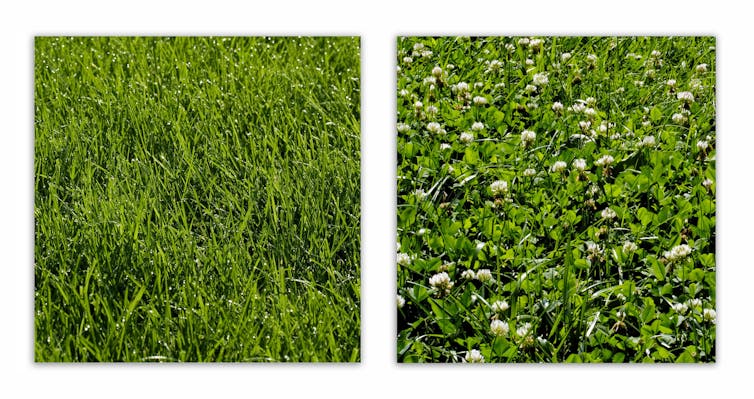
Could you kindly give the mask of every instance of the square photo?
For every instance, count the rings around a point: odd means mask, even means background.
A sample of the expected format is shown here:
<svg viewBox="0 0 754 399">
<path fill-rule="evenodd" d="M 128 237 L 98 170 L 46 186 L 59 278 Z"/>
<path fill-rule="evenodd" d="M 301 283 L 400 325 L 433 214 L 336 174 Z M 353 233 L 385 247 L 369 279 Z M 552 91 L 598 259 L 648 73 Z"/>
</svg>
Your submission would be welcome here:
<svg viewBox="0 0 754 399">
<path fill-rule="evenodd" d="M 38 362 L 360 362 L 360 41 L 358 37 L 36 37 L 34 44 L 34 360 Z"/>
<path fill-rule="evenodd" d="M 400 37 L 397 41 L 397 362 L 408 363 L 709 363 L 716 362 L 716 170 L 715 37 L 557 37 Z"/>
</svg>

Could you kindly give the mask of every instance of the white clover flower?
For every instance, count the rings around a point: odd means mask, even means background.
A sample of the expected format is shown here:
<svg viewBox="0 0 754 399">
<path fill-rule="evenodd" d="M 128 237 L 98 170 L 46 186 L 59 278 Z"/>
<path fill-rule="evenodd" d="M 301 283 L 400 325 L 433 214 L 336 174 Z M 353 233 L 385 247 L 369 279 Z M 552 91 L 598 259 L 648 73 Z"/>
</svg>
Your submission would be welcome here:
<svg viewBox="0 0 754 399">
<path fill-rule="evenodd" d="M 562 111 L 564 107 L 562 103 L 558 102 L 554 102 L 552 106 L 552 110 L 556 112 L 560 112 Z"/>
<path fill-rule="evenodd" d="M 514 45 L 511 43 L 506 43 L 504 47 L 509 53 L 515 51 L 515 45 Z"/>
<path fill-rule="evenodd" d="M 427 194 L 423 189 L 419 188 L 414 191 L 414 194 L 418 200 L 423 200 L 427 195 Z"/>
<path fill-rule="evenodd" d="M 597 129 L 600 133 L 606 133 L 608 129 L 608 123 L 604 121 L 602 122 L 601 122 Z"/>
<path fill-rule="evenodd" d="M 526 177 L 530 177 L 536 175 L 536 170 L 531 168 L 528 168 L 523 171 L 523 175 Z"/>
<path fill-rule="evenodd" d="M 492 279 L 492 275 L 490 270 L 488 269 L 481 269 L 476 272 L 476 279 L 481 282 L 486 282 L 491 280 Z"/>
<path fill-rule="evenodd" d="M 709 308 L 705 308 L 704 310 L 703 308 L 703 319 L 710 322 L 714 324 L 716 323 L 716 311 L 713 309 Z"/>
<path fill-rule="evenodd" d="M 534 65 L 534 61 L 531 59 L 527 58 L 525 61 L 525 65 L 528 66 L 532 66 Z"/>
<path fill-rule="evenodd" d="M 538 86 L 542 86 L 548 84 L 549 80 L 548 77 L 546 73 L 538 73 L 533 75 L 532 81 L 534 85 Z"/>
<path fill-rule="evenodd" d="M 529 84 L 527 84 L 524 89 L 527 93 L 532 93 L 536 92 L 537 88 L 536 86 Z"/>
<path fill-rule="evenodd" d="M 530 42 L 530 39 L 526 38 L 521 38 L 516 42 L 521 46 L 528 46 Z"/>
<path fill-rule="evenodd" d="M 498 336 L 506 336 L 509 332 L 509 328 L 508 324 L 500 320 L 495 319 L 491 321 L 490 326 L 490 330 L 493 335 Z"/>
<path fill-rule="evenodd" d="M 429 122 L 426 127 L 427 129 L 430 133 L 434 133 L 436 134 L 441 132 L 442 128 L 442 127 L 439 123 L 435 122 Z"/>
<path fill-rule="evenodd" d="M 692 252 L 692 248 L 686 244 L 682 244 L 674 247 L 669 251 L 665 251 L 663 255 L 667 260 L 671 262 L 681 260 L 687 257 Z"/>
<path fill-rule="evenodd" d="M 684 114 L 680 113 L 674 113 L 671 118 L 674 123 L 679 124 L 683 124 L 687 121 L 687 117 Z"/>
<path fill-rule="evenodd" d="M 567 52 L 561 54 L 561 60 L 562 62 L 566 62 L 572 57 L 571 53 Z"/>
<path fill-rule="evenodd" d="M 431 50 L 424 50 L 422 51 L 421 51 L 420 55 L 425 58 L 431 57 L 433 53 Z"/>
<path fill-rule="evenodd" d="M 574 134 L 569 137 L 570 140 L 582 140 L 586 142 L 590 142 L 595 140 L 592 139 L 592 137 L 582 134 Z"/>
<path fill-rule="evenodd" d="M 574 103 L 569 109 L 575 113 L 581 113 L 585 111 L 586 107 L 586 105 L 580 102 L 576 102 L 578 103 Z"/>
<path fill-rule="evenodd" d="M 497 313 L 501 313 L 509 309 L 509 304 L 505 301 L 495 301 L 495 302 L 491 304 L 490 308 L 493 312 Z"/>
<path fill-rule="evenodd" d="M 398 309 L 404 308 L 406 300 L 400 295 L 397 295 L 397 305 Z"/>
<path fill-rule="evenodd" d="M 595 166 L 608 166 L 614 162 L 614 158 L 612 156 L 608 155 L 603 155 L 603 156 L 598 159 L 599 160 L 594 161 Z"/>
<path fill-rule="evenodd" d="M 592 65 L 596 64 L 596 63 L 598 59 L 596 55 L 594 54 L 589 54 L 588 56 L 587 54 L 586 60 L 588 64 Z"/>
<path fill-rule="evenodd" d="M 474 88 L 477 89 L 482 89 L 484 87 L 484 83 L 480 82 L 475 82 L 474 84 Z"/>
<path fill-rule="evenodd" d="M 433 115 L 437 114 L 439 110 L 438 109 L 436 106 L 432 105 L 431 105 L 426 108 L 426 110 L 427 114 L 432 115 Z"/>
<path fill-rule="evenodd" d="M 443 72 L 442 68 L 438 67 L 440 66 L 435 66 L 432 70 L 431 72 L 434 77 L 439 78 L 442 76 Z"/>
<path fill-rule="evenodd" d="M 517 328 L 516 333 L 519 337 L 523 337 L 527 336 L 530 332 L 531 328 L 531 323 L 527 322 Z"/>
<path fill-rule="evenodd" d="M 454 284 L 450 279 L 449 275 L 445 272 L 441 272 L 432 276 L 429 280 L 429 283 L 431 287 L 437 290 L 445 293 L 449 293 Z"/>
<path fill-rule="evenodd" d="M 487 71 L 490 72 L 498 71 L 501 67 L 502 69 L 503 64 L 502 62 L 496 59 L 488 62 L 488 67 Z"/>
<path fill-rule="evenodd" d="M 471 127 L 472 130 L 474 131 L 478 131 L 483 130 L 485 126 L 484 125 L 482 122 L 474 122 Z"/>
<path fill-rule="evenodd" d="M 580 172 L 583 172 L 586 168 L 586 160 L 581 158 L 578 158 L 573 160 L 572 165 L 574 169 Z"/>
<path fill-rule="evenodd" d="M 440 145 L 440 149 L 443 150 L 451 149 L 453 147 L 448 143 L 441 143 Z"/>
<path fill-rule="evenodd" d="M 490 189 L 493 195 L 497 196 L 500 195 L 504 194 L 508 192 L 508 181 L 496 180 L 490 185 Z"/>
<path fill-rule="evenodd" d="M 420 101 L 416 101 L 414 104 L 414 106 L 415 110 L 419 111 L 419 110 L 423 109 L 423 103 Z"/>
<path fill-rule="evenodd" d="M 484 357 L 479 350 L 475 349 L 470 350 L 465 356 L 465 361 L 468 363 L 482 363 L 486 362 Z"/>
<path fill-rule="evenodd" d="M 588 97 L 585 99 L 585 103 L 589 106 L 594 107 L 597 103 L 597 99 L 593 97 Z"/>
<path fill-rule="evenodd" d="M 451 64 L 447 64 L 446 67 L 447 70 L 451 70 L 455 69 L 455 65 Z"/>
<path fill-rule="evenodd" d="M 702 185 L 706 188 L 707 188 L 711 187 L 714 182 L 711 179 L 707 178 L 702 182 Z"/>
<path fill-rule="evenodd" d="M 413 50 L 416 51 L 420 51 L 424 49 L 424 44 L 420 42 L 418 42 L 413 45 Z"/>
<path fill-rule="evenodd" d="M 524 130 L 521 134 L 521 140 L 524 145 L 527 145 L 533 142 L 536 138 L 536 134 L 534 131 L 528 130 Z"/>
<path fill-rule="evenodd" d="M 408 124 L 402 123 L 398 123 L 397 126 L 397 131 L 400 133 L 405 133 L 409 131 L 410 130 L 410 126 Z"/>
<path fill-rule="evenodd" d="M 600 246 L 592 241 L 588 241 L 584 244 L 586 244 L 586 251 L 592 256 L 598 256 L 602 254 L 602 250 Z"/>
<path fill-rule="evenodd" d="M 661 56 L 661 52 L 657 50 L 653 50 L 650 54 L 651 57 L 656 58 L 660 57 Z"/>
<path fill-rule="evenodd" d="M 586 108 L 585 108 L 583 112 L 586 116 L 590 118 L 594 118 L 597 114 L 597 112 L 594 108 L 590 107 Z"/>
<path fill-rule="evenodd" d="M 538 105 L 536 103 L 532 102 L 526 104 L 526 108 L 529 110 L 533 110 L 538 108 Z"/>
<path fill-rule="evenodd" d="M 653 69 L 649 69 L 645 71 L 645 76 L 650 79 L 654 79 L 656 76 L 656 71 Z"/>
<path fill-rule="evenodd" d="M 433 76 L 431 76 L 423 79 L 423 83 L 426 85 L 434 85 L 437 83 L 437 79 Z"/>
<path fill-rule="evenodd" d="M 408 90 L 404 89 L 402 89 L 401 91 L 400 89 L 399 95 L 402 97 L 406 97 L 410 95 L 410 92 Z"/>
<path fill-rule="evenodd" d="M 413 62 L 413 58 L 408 56 L 407 56 L 403 58 L 403 63 L 407 64 L 411 64 Z"/>
<path fill-rule="evenodd" d="M 654 147 L 656 143 L 655 138 L 655 136 L 644 136 L 644 138 L 639 142 L 638 146 L 641 147 Z"/>
<path fill-rule="evenodd" d="M 639 249 L 638 248 L 638 247 L 634 242 L 630 241 L 625 241 L 622 248 L 624 253 L 632 253 Z"/>
<path fill-rule="evenodd" d="M 683 91 L 685 92 L 681 92 L 677 93 L 677 99 L 681 100 L 687 103 L 693 103 L 694 101 L 694 97 L 692 93 L 687 91 Z"/>
<path fill-rule="evenodd" d="M 411 264 L 412 258 L 411 256 L 405 253 L 398 253 L 397 256 L 397 264 L 401 265 L 402 266 L 407 266 Z"/>
<path fill-rule="evenodd" d="M 616 217 L 617 215 L 615 211 L 608 207 L 607 206 L 601 213 L 602 218 L 607 219 L 612 219 Z"/>
<path fill-rule="evenodd" d="M 428 229 L 424 228 L 420 228 L 417 232 L 416 234 L 419 236 L 421 236 L 425 235 L 428 231 Z"/>
<path fill-rule="evenodd" d="M 529 44 L 528 44 L 530 49 L 535 50 L 540 50 L 542 46 L 543 42 L 543 40 L 541 39 L 530 39 Z"/>
<path fill-rule="evenodd" d="M 696 143 L 696 147 L 701 151 L 705 151 L 708 149 L 709 145 L 709 144 L 707 141 L 701 140 Z"/>
<path fill-rule="evenodd" d="M 472 280 L 476 278 L 476 275 L 474 271 L 470 269 L 467 269 L 461 273 L 461 278 L 467 280 Z"/>
<path fill-rule="evenodd" d="M 707 67 L 709 66 L 705 63 L 704 63 L 697 65 L 695 68 L 696 72 L 700 73 L 707 72 Z"/>
<path fill-rule="evenodd" d="M 482 96 L 475 96 L 472 101 L 476 105 L 486 105 L 488 102 L 487 98 L 486 98 Z"/>
<path fill-rule="evenodd" d="M 566 169 L 567 165 L 566 162 L 562 161 L 556 161 L 551 167 L 551 171 L 555 173 L 557 173 L 561 172 Z"/>
<path fill-rule="evenodd" d="M 684 303 L 675 303 L 671 305 L 671 308 L 677 313 L 682 315 L 686 313 L 688 310 L 688 305 Z"/>
<path fill-rule="evenodd" d="M 651 121 L 647 120 L 646 121 L 642 121 L 642 127 L 650 127 L 651 125 Z"/>
<path fill-rule="evenodd" d="M 469 87 L 468 83 L 464 82 L 460 82 L 458 83 L 452 87 L 454 90 L 460 94 L 464 93 L 469 91 Z"/>
<path fill-rule="evenodd" d="M 473 141 L 474 140 L 474 136 L 470 133 L 468 132 L 464 132 L 460 134 L 459 141 L 462 141 L 460 142 L 467 144 Z"/>
<path fill-rule="evenodd" d="M 688 301 L 688 305 L 693 308 L 698 308 L 702 306 L 702 300 L 698 298 L 695 298 Z"/>
<path fill-rule="evenodd" d="M 666 85 L 672 88 L 676 87 L 677 82 L 676 81 L 675 79 L 670 79 L 666 81 Z"/>
</svg>

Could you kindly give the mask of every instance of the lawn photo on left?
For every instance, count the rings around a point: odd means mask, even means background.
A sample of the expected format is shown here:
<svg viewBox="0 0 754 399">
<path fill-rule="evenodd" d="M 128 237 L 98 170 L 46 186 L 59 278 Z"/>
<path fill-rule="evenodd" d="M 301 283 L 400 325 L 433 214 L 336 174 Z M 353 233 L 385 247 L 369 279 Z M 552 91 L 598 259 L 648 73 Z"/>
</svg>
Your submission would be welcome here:
<svg viewBox="0 0 754 399">
<path fill-rule="evenodd" d="M 34 360 L 38 362 L 360 362 L 360 41 L 358 37 L 36 37 L 34 44 Z"/>
</svg>

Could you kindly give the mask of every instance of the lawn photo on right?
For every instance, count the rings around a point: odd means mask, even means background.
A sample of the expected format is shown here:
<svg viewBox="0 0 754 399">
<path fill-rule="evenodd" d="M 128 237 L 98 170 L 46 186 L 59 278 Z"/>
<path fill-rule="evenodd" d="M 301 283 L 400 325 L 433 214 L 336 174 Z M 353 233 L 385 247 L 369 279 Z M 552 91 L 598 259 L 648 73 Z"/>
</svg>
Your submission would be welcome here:
<svg viewBox="0 0 754 399">
<path fill-rule="evenodd" d="M 397 52 L 397 362 L 406 363 L 712 363 L 716 362 L 716 171 L 715 37 L 398 37 Z"/>
</svg>

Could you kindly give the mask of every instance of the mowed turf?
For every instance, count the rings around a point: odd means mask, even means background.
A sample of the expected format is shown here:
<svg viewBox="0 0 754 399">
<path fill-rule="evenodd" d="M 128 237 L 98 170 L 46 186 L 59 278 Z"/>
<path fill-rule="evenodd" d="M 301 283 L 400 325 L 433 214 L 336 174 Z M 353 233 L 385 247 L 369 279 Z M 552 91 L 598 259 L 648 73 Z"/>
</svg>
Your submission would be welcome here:
<svg viewBox="0 0 754 399">
<path fill-rule="evenodd" d="M 35 39 L 35 361 L 358 361 L 360 357 L 360 60 L 359 38 L 223 38 L 41 37 Z"/>
</svg>

